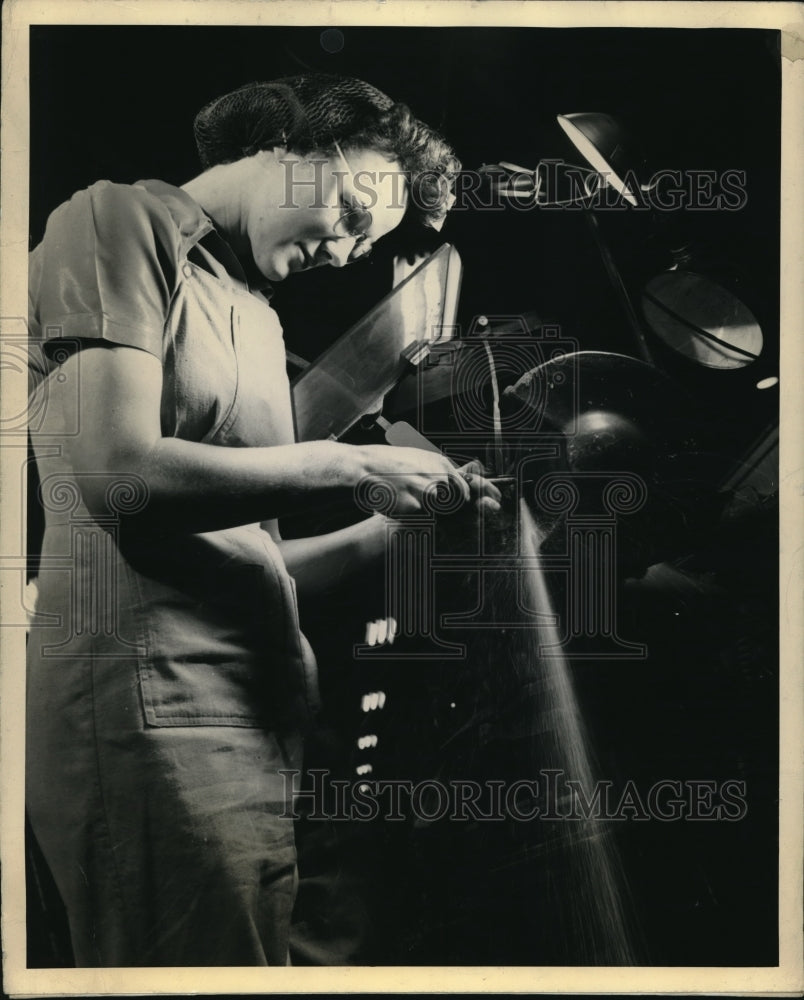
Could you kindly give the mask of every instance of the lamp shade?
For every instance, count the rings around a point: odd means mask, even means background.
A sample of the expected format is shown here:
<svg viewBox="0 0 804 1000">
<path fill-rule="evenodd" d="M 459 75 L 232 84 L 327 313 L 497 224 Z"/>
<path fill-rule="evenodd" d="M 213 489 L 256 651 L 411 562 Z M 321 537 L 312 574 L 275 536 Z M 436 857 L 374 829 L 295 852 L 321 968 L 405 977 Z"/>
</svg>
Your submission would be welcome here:
<svg viewBox="0 0 804 1000">
<path fill-rule="evenodd" d="M 626 178 L 629 172 L 637 170 L 643 165 L 644 157 L 636 144 L 617 121 L 608 114 L 583 112 L 558 115 L 557 121 L 575 147 L 589 164 L 600 173 L 604 180 L 608 184 L 632 205 L 637 205 L 637 199 Z"/>
<path fill-rule="evenodd" d="M 642 312 L 651 330 L 676 352 L 704 367 L 719 369 L 734 369 L 744 367 L 757 360 L 763 349 L 763 334 L 758 321 L 748 307 L 731 291 L 702 274 L 684 269 L 675 268 L 653 278 L 642 292 Z"/>
</svg>

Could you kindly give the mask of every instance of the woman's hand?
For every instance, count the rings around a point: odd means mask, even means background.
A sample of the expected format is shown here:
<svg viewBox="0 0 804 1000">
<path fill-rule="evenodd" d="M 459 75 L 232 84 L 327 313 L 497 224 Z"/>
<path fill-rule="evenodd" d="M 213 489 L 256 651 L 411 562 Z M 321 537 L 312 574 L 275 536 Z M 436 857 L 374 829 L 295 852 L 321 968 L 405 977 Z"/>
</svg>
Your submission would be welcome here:
<svg viewBox="0 0 804 1000">
<path fill-rule="evenodd" d="M 458 471 L 464 479 L 469 487 L 470 493 L 470 499 L 478 510 L 483 510 L 494 513 L 500 511 L 501 492 L 494 483 L 485 478 L 485 469 L 479 461 L 475 460 L 459 468 Z"/>
<path fill-rule="evenodd" d="M 421 449 L 380 445 L 368 445 L 360 448 L 363 473 L 355 484 L 355 501 L 364 509 L 375 509 L 392 518 L 425 512 L 436 514 L 447 514 L 456 512 L 471 504 L 492 511 L 499 510 L 500 493 L 496 486 L 484 478 L 482 464 L 474 461 L 458 469 L 445 455 Z"/>
</svg>

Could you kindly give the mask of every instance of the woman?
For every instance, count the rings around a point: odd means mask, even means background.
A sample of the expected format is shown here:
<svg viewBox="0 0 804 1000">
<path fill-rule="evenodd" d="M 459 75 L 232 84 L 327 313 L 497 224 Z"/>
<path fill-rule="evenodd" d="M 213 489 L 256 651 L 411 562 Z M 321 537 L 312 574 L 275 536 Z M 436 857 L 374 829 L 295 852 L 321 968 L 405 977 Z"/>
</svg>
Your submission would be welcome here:
<svg viewBox="0 0 804 1000">
<path fill-rule="evenodd" d="M 298 626 L 294 581 L 307 588 L 336 573 L 343 583 L 382 555 L 387 526 L 377 517 L 324 537 L 283 543 L 275 526 L 279 515 L 348 501 L 364 477 L 392 475 L 401 514 L 417 510 L 435 481 L 451 486 L 465 502 L 497 507 L 498 491 L 477 475 L 469 482 L 441 456 L 411 449 L 294 441 L 281 329 L 264 293 L 269 283 L 314 266 L 345 266 L 415 211 L 431 224 L 442 219 L 456 162 L 445 143 L 401 106 L 360 80 L 310 76 L 247 86 L 212 103 L 195 120 L 203 172 L 179 189 L 155 180 L 124 186 L 101 181 L 55 210 L 30 264 L 33 436 L 46 514 L 37 626 L 29 638 L 27 810 L 66 906 L 76 962 L 84 966 L 286 964 L 296 878 L 295 849 L 283 771 L 300 768 L 302 737 L 316 706 L 315 659 Z M 417 182 L 426 175 L 432 181 L 425 209 L 416 205 Z"/>
</svg>

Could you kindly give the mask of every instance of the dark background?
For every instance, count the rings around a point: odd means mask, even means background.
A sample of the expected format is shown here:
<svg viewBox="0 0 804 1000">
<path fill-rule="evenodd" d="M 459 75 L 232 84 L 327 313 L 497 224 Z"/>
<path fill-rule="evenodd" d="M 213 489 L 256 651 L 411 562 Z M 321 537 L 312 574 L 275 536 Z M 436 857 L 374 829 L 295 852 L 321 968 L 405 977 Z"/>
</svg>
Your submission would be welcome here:
<svg viewBox="0 0 804 1000">
<path fill-rule="evenodd" d="M 779 307 L 780 58 L 778 32 L 748 30 L 343 28 L 339 51 L 325 51 L 321 28 L 36 27 L 31 30 L 31 247 L 41 238 L 48 213 L 76 190 L 104 177 L 123 183 L 154 176 L 179 185 L 198 172 L 191 127 L 194 115 L 207 101 L 246 82 L 315 70 L 364 77 L 446 133 L 467 169 L 503 159 L 531 167 L 544 157 L 580 161 L 554 120 L 557 112 L 608 111 L 639 137 L 651 169 L 745 170 L 748 202 L 737 212 L 683 211 L 676 216 L 690 240 L 736 282 L 766 335 L 762 360 L 747 373 L 680 372 L 679 378 L 707 407 L 724 453 L 736 457 L 775 420 L 778 395 L 753 390 L 759 376 L 778 373 Z M 756 965 L 776 963 L 776 586 L 774 525 L 765 525 L 699 565 L 695 583 L 666 590 L 634 587 L 624 612 L 629 638 L 649 641 L 652 659 L 610 674 L 575 678 L 591 705 L 588 717 L 605 775 L 635 778 L 739 778 L 749 783 L 749 813 L 741 823 L 653 824 L 620 835 L 647 942 L 646 962 L 659 965 Z M 458 319 L 466 329 L 477 315 L 535 314 L 560 326 L 585 349 L 634 352 L 628 328 L 580 212 L 518 212 L 456 210 L 441 233 L 460 250 L 465 271 Z M 326 269 L 285 282 L 274 299 L 291 346 L 309 359 L 365 312 L 390 287 L 390 258 L 398 246 L 391 237 L 370 262 L 337 274 Z M 600 225 L 633 292 L 668 263 L 648 212 L 600 212 Z M 441 952 L 413 942 L 412 960 L 473 964 L 476 956 L 460 949 L 461 922 Z M 34 931 L 32 964 L 52 962 L 52 944 Z"/>
</svg>

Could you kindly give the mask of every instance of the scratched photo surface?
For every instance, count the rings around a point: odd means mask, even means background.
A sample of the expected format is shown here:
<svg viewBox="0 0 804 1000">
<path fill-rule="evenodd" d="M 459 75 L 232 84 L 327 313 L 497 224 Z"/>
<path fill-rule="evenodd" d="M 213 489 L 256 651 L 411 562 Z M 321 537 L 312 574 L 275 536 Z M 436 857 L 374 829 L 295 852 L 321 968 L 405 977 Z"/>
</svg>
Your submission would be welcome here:
<svg viewBox="0 0 804 1000">
<path fill-rule="evenodd" d="M 501 500 L 469 515 L 438 490 L 415 516 L 400 510 L 392 476 L 365 484 L 345 507 L 314 507 L 280 521 L 285 540 L 324 535 L 375 515 L 389 519 L 385 555 L 369 573 L 308 600 L 299 584 L 299 620 L 317 660 L 320 701 L 300 765 L 282 778 L 280 807 L 297 854 L 298 886 L 287 948 L 293 965 L 493 966 L 776 966 L 778 959 L 778 487 L 780 67 L 779 33 L 773 30 L 33 26 L 30 37 L 30 249 L 41 243 L 50 214 L 74 194 L 104 179 L 127 185 L 152 178 L 178 187 L 201 173 L 191 127 L 199 108 L 244 84 L 313 72 L 365 79 L 445 135 L 461 162 L 442 229 L 401 225 L 352 267 L 322 267 L 275 282 L 271 303 L 282 324 L 298 439 L 431 448 L 493 480 Z M 28 580 L 46 594 L 48 573 L 69 580 L 61 626 L 38 604 L 30 632 L 46 658 L 68 657 L 73 636 L 93 631 L 126 662 L 139 654 L 133 637 L 115 632 L 119 614 L 104 555 L 137 504 L 136 483 L 123 482 L 110 522 L 90 527 L 32 461 L 28 481 Z M 75 965 L 66 903 L 53 871 L 64 860 L 27 828 L 27 966 L 51 969 Z M 97 544 L 94 580 L 41 548 L 45 515 L 56 517 L 68 552 Z M 32 415 L 31 440 L 45 465 L 64 444 L 48 437 L 47 398 Z M 182 589 L 195 542 L 172 538 L 173 586 Z M 184 965 L 180 932 L 157 964 Z M 166 826 L 160 840 L 180 867 L 182 848 Z M 137 687 L 132 703 L 152 725 L 147 690 Z M 29 738 L 27 753 L 36 770 L 38 744 Z M 209 964 L 248 964 L 219 954 Z M 108 794 L 135 795 L 122 781 Z M 226 909 L 206 919 L 226 925 Z"/>
</svg>

